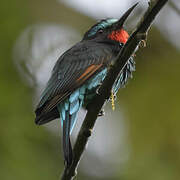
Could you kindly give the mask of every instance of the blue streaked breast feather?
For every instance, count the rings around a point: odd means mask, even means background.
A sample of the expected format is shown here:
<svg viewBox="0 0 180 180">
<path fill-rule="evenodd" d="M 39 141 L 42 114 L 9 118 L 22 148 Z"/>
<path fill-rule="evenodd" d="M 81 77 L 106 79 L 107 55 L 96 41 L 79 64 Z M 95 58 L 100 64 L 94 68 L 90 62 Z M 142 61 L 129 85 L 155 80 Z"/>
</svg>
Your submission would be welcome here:
<svg viewBox="0 0 180 180">
<path fill-rule="evenodd" d="M 82 106 L 86 104 L 86 106 L 88 102 L 84 102 L 90 100 L 94 97 L 96 88 L 101 84 L 105 77 L 107 73 L 107 69 L 104 69 L 89 80 L 82 86 L 77 89 L 65 100 L 58 105 L 58 112 L 59 110 L 62 126 L 69 117 L 65 117 L 67 116 L 67 113 L 68 111 L 70 116 L 71 114 L 71 123 L 70 132 L 72 132 L 72 130 L 76 121 L 76 119 L 77 113 Z M 134 58 L 130 58 L 127 63 L 125 67 L 121 73 L 120 73 L 119 77 L 115 82 L 113 86 L 113 90 L 115 94 L 117 93 L 118 89 L 124 87 L 128 79 L 128 78 L 132 77 L 132 71 L 136 70 L 135 69 L 135 63 L 133 59 Z"/>
</svg>

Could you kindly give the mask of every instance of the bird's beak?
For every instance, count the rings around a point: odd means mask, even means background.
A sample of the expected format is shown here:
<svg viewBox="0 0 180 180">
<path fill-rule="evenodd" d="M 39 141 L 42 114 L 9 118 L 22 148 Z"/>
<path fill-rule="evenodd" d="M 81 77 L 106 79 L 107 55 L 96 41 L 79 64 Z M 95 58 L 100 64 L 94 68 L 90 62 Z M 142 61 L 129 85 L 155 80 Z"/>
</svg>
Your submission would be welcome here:
<svg viewBox="0 0 180 180">
<path fill-rule="evenodd" d="M 120 29 L 121 28 L 128 17 L 137 5 L 139 3 L 137 3 L 134 5 L 126 11 L 122 17 L 115 23 L 114 24 L 113 26 L 117 29 Z"/>
</svg>

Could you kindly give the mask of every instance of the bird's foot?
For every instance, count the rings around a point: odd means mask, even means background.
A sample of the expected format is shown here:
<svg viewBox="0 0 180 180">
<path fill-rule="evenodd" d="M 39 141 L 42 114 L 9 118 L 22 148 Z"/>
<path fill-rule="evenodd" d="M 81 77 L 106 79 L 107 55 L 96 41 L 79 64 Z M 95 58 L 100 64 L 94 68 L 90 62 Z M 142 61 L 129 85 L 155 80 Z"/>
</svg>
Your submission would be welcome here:
<svg viewBox="0 0 180 180">
<path fill-rule="evenodd" d="M 103 110 L 102 108 L 98 115 L 99 116 L 104 116 L 105 114 L 104 108 Z"/>
<path fill-rule="evenodd" d="M 100 94 L 99 91 L 100 88 L 102 84 L 101 82 L 96 89 L 96 94 L 100 95 L 98 94 Z"/>
</svg>

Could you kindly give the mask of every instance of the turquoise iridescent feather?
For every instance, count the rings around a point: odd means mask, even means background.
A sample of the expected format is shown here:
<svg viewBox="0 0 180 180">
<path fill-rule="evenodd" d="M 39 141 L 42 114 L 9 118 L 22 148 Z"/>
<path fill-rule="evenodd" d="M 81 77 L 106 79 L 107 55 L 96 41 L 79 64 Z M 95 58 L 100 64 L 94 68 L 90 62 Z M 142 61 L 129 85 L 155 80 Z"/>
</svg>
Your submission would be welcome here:
<svg viewBox="0 0 180 180">
<path fill-rule="evenodd" d="M 93 27 L 91 29 L 88 33 L 88 37 L 89 37 L 97 33 L 98 30 L 101 29 L 107 28 L 107 27 L 112 25 L 114 23 L 118 21 L 118 19 L 107 19 L 103 20 L 99 23 L 97 24 Z"/>
<path fill-rule="evenodd" d="M 92 99 L 96 92 L 96 88 L 101 84 L 105 77 L 107 73 L 107 69 L 105 69 L 100 72 L 94 77 L 81 87 L 76 90 L 71 94 L 69 98 L 68 98 L 63 102 L 58 105 L 58 110 L 60 114 L 61 124 L 62 128 L 63 126 L 63 124 L 66 119 L 66 111 L 69 111 L 69 114 L 74 116 L 71 119 L 70 134 L 71 134 L 77 118 L 77 113 L 84 104 L 85 106 L 84 98 L 86 101 L 90 101 Z M 135 71 L 135 63 L 132 57 L 127 61 L 126 68 L 121 72 L 119 77 L 116 81 L 113 87 L 113 91 L 115 95 L 117 93 L 119 88 L 123 88 L 125 85 L 128 79 L 128 78 L 132 78 L 132 71 Z M 88 93 L 88 91 L 90 92 L 92 93 Z M 95 90 L 92 92 L 90 91 Z M 88 102 L 85 103 L 88 104 Z"/>
</svg>

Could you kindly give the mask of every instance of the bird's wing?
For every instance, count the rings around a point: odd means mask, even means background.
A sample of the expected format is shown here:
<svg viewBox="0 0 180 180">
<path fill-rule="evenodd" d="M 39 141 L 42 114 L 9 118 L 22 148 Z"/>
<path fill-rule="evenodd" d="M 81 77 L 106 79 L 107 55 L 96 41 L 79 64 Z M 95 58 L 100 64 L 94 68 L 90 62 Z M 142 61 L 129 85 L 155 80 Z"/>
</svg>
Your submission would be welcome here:
<svg viewBox="0 0 180 180">
<path fill-rule="evenodd" d="M 112 57 L 112 51 L 109 47 L 99 43 L 88 43 L 88 45 L 85 43 L 79 43 L 73 47 L 60 57 L 56 63 L 53 70 L 52 74 L 42 95 L 40 102 L 37 107 L 36 111 L 36 115 L 44 114 L 52 110 L 63 100 L 76 89 L 79 87 L 87 80 L 95 74 L 103 69 L 108 63 L 108 62 Z"/>
</svg>

